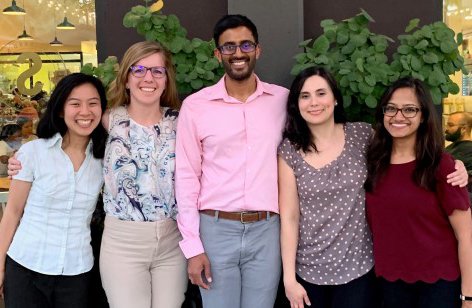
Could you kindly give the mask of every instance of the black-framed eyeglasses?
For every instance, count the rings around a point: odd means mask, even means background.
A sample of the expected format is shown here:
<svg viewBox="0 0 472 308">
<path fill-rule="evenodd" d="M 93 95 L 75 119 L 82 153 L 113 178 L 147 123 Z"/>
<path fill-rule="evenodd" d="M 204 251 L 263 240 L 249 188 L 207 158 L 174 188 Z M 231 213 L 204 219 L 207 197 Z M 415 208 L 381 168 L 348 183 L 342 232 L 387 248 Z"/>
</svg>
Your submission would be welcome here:
<svg viewBox="0 0 472 308">
<path fill-rule="evenodd" d="M 411 107 L 397 108 L 393 106 L 389 105 L 382 107 L 384 116 L 393 117 L 400 111 L 405 118 L 411 118 L 415 117 L 420 110 L 420 108 L 415 107 Z"/>
<path fill-rule="evenodd" d="M 161 78 L 165 76 L 166 76 L 166 68 L 161 66 L 149 67 L 137 65 L 132 65 L 131 67 L 130 65 L 130 70 L 133 76 L 139 78 L 141 78 L 145 76 L 148 70 L 150 71 L 152 76 L 155 78 Z"/>
<path fill-rule="evenodd" d="M 253 52 L 256 48 L 257 44 L 249 41 L 242 43 L 238 45 L 234 44 L 226 44 L 218 47 L 218 50 L 222 53 L 220 54 L 229 55 L 234 54 L 238 48 L 242 51 L 240 52 L 246 53 Z"/>
</svg>

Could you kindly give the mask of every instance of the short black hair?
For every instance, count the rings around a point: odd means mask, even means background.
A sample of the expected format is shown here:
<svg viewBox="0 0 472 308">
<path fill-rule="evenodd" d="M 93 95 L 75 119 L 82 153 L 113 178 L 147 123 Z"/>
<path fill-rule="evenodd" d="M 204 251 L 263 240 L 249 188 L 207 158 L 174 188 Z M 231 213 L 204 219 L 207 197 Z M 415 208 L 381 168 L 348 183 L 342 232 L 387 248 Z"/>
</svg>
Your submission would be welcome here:
<svg viewBox="0 0 472 308">
<path fill-rule="evenodd" d="M 106 93 L 103 85 L 100 80 L 92 76 L 81 73 L 74 73 L 61 79 L 52 93 L 43 116 L 38 124 L 37 131 L 37 136 L 40 138 L 49 139 L 59 132 L 63 137 L 68 129 L 62 115 L 64 110 L 64 106 L 67 99 L 70 95 L 73 89 L 84 84 L 90 84 L 95 87 L 99 95 L 101 104 L 102 114 L 105 112 L 107 105 Z M 100 120 L 99 124 L 91 134 L 92 144 L 92 150 L 94 158 L 103 158 L 107 137 L 107 133 Z"/>
<path fill-rule="evenodd" d="M 254 23 L 250 19 L 243 15 L 237 14 L 232 15 L 226 15 L 221 18 L 215 25 L 213 34 L 216 46 L 219 46 L 219 38 L 223 32 L 229 29 L 233 29 L 242 26 L 248 28 L 251 32 L 254 38 L 256 43 L 258 44 L 258 34 L 257 29 Z"/>
<path fill-rule="evenodd" d="M 9 124 L 5 125 L 1 131 L 0 136 L 0 140 L 5 140 L 10 136 L 11 136 L 22 129 L 21 128 L 18 124 L 11 123 L 13 124 Z"/>
<path fill-rule="evenodd" d="M 345 123 L 346 121 L 343 103 L 343 97 L 340 89 L 334 77 L 329 71 L 322 67 L 315 66 L 307 68 L 299 73 L 293 80 L 287 102 L 287 114 L 285 126 L 283 133 L 283 138 L 287 138 L 291 143 L 298 150 L 302 149 L 305 152 L 310 152 L 312 147 L 315 152 L 319 152 L 313 140 L 313 136 L 305 120 L 301 115 L 298 102 L 301 91 L 307 79 L 313 76 L 318 76 L 324 79 L 329 86 L 337 103 L 334 107 L 334 123 Z"/>
</svg>

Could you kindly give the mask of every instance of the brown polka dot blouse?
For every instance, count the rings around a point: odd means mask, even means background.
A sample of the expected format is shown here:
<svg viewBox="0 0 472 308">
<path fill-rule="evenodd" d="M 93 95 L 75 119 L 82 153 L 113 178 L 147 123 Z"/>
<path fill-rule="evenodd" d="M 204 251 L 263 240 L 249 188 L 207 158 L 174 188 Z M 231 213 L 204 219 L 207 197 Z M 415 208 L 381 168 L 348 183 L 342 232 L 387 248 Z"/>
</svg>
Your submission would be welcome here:
<svg viewBox="0 0 472 308">
<path fill-rule="evenodd" d="M 373 266 L 373 257 L 371 233 L 366 221 L 365 208 L 365 193 L 363 185 L 367 175 L 365 156 L 366 147 L 371 135 L 371 126 L 366 123 L 346 123 L 344 127 L 345 137 L 345 145 L 340 155 L 330 163 L 321 168 L 315 168 L 307 163 L 287 138 L 283 140 L 278 150 L 278 155 L 284 159 L 293 170 L 296 178 L 300 205 L 300 221 L 299 240 L 296 258 L 296 273 L 307 282 L 319 285 L 335 285 L 347 283 L 367 273 Z"/>
</svg>

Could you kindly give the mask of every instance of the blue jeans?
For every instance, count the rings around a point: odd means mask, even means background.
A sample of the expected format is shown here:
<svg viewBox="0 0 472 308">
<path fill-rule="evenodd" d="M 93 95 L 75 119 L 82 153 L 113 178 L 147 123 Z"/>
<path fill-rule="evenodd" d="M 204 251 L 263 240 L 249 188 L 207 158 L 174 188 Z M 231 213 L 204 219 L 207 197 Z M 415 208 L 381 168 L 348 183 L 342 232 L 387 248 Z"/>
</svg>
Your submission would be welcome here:
<svg viewBox="0 0 472 308">
<path fill-rule="evenodd" d="M 200 236 L 206 253 L 211 263 L 212 284 L 210 282 L 210 290 L 200 289 L 204 308 L 273 308 L 281 272 L 280 241 L 280 223 L 279 216 L 275 215 L 265 220 L 244 224 L 238 221 L 220 219 L 200 213 Z"/>
</svg>

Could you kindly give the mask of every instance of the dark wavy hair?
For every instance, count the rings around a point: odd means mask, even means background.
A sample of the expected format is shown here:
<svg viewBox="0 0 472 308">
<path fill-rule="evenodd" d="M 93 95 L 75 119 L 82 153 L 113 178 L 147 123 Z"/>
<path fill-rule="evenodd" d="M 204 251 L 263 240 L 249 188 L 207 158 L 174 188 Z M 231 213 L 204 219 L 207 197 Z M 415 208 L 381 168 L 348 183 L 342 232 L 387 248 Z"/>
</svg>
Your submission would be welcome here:
<svg viewBox="0 0 472 308">
<path fill-rule="evenodd" d="M 291 86 L 287 104 L 287 116 L 285 126 L 283 133 L 283 138 L 287 138 L 295 147 L 298 150 L 302 149 L 305 152 L 310 152 L 311 148 L 316 152 L 318 152 L 317 148 L 313 140 L 312 134 L 306 122 L 301 115 L 298 102 L 300 93 L 306 80 L 313 76 L 319 76 L 326 80 L 333 94 L 337 104 L 334 108 L 334 123 L 345 123 L 346 121 L 343 104 L 343 98 L 338 85 L 333 76 L 324 67 L 310 67 L 300 72 L 293 81 Z"/>
<path fill-rule="evenodd" d="M 96 88 L 100 98 L 102 113 L 105 111 L 107 104 L 106 93 L 101 81 L 94 77 L 80 73 L 74 73 L 61 79 L 52 93 L 47 105 L 46 110 L 38 124 L 37 131 L 37 136 L 40 138 L 49 139 L 59 132 L 63 137 L 68 129 L 62 115 L 64 110 L 64 104 L 74 88 L 84 84 L 90 84 Z M 95 128 L 91 134 L 92 146 L 92 153 L 95 158 L 103 158 L 106 143 L 107 133 L 100 120 L 99 125 Z"/>
<path fill-rule="evenodd" d="M 384 117 L 382 108 L 388 104 L 394 92 L 399 89 L 404 88 L 410 88 L 414 90 L 417 99 L 420 105 L 422 119 L 417 131 L 416 140 L 416 165 L 412 177 L 414 182 L 419 186 L 431 191 L 435 191 L 435 173 L 444 152 L 444 138 L 440 127 L 440 123 L 428 88 L 421 80 L 411 77 L 403 77 L 395 82 L 385 91 L 375 112 L 375 120 L 373 136 L 367 150 L 367 164 L 368 174 L 365 186 L 366 191 L 371 192 L 375 189 L 375 186 L 387 170 L 390 165 L 390 161 L 392 149 L 392 138 L 384 126 Z"/>
<path fill-rule="evenodd" d="M 222 33 L 227 30 L 236 28 L 242 26 L 248 28 L 251 32 L 255 40 L 255 43 L 258 44 L 258 34 L 257 29 L 254 23 L 250 19 L 243 15 L 237 14 L 232 15 L 226 15 L 221 18 L 216 24 L 214 28 L 213 35 L 215 42 L 215 44 L 218 48 L 219 44 L 219 39 Z"/>
</svg>

